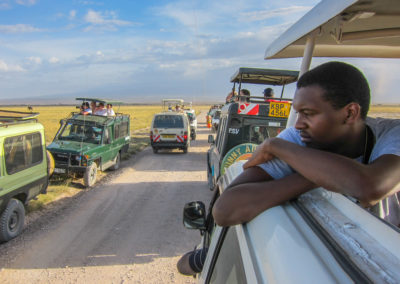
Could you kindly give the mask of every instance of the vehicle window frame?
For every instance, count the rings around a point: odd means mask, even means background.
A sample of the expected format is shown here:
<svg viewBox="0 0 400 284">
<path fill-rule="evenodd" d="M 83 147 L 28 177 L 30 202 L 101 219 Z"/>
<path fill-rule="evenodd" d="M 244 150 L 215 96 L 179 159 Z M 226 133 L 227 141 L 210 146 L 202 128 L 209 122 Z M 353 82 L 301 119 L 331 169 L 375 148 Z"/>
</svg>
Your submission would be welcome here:
<svg viewBox="0 0 400 284">
<path fill-rule="evenodd" d="M 42 163 L 44 159 L 43 150 L 43 146 L 42 135 L 39 131 L 35 132 L 28 133 L 7 137 L 4 139 L 4 143 L 2 145 L 2 150 L 4 154 L 5 173 L 10 176 L 25 170 L 33 167 Z M 20 167 L 13 167 L 9 170 L 9 165 L 7 160 L 12 158 L 14 163 L 15 155 L 21 155 L 21 153 L 23 157 L 24 165 Z M 22 147 L 22 153 L 17 151 L 21 149 L 16 149 L 12 157 L 10 157 L 11 153 L 11 149 L 7 152 L 5 148 L 10 146 L 6 144 L 11 140 L 11 144 L 10 147 L 16 146 L 14 139 L 18 139 L 22 138 L 21 144 L 24 143 L 20 146 L 18 145 L 19 148 Z M 32 141 L 29 147 L 27 141 L 27 136 L 31 136 Z M 28 155 L 30 155 L 31 162 L 27 164 Z M 26 153 L 27 148 L 30 148 L 30 154 Z M 35 142 L 40 142 L 36 145 L 31 145 Z M 33 160 L 35 155 L 38 155 L 35 160 Z M 36 139 L 33 135 L 37 135 Z M 40 151 L 37 149 L 40 148 Z"/>
<path fill-rule="evenodd" d="M 236 231 L 234 227 L 224 227 L 221 232 L 219 236 L 218 242 L 213 254 L 211 262 L 207 272 L 206 279 L 205 283 L 219 283 L 217 282 L 211 282 L 214 272 L 216 268 L 219 263 L 218 261 L 221 253 L 221 250 L 227 247 L 231 248 L 233 243 L 227 244 L 226 245 L 226 241 L 227 237 L 233 236 L 236 242 L 237 246 L 237 254 L 238 257 L 234 259 L 239 259 L 241 263 L 241 271 L 243 276 L 244 282 L 238 282 L 241 283 L 247 283 L 247 281 L 245 269 L 244 264 L 242 260 L 243 259 L 241 253 L 238 236 L 237 237 Z M 226 246 L 223 245 L 225 244 Z"/>
</svg>

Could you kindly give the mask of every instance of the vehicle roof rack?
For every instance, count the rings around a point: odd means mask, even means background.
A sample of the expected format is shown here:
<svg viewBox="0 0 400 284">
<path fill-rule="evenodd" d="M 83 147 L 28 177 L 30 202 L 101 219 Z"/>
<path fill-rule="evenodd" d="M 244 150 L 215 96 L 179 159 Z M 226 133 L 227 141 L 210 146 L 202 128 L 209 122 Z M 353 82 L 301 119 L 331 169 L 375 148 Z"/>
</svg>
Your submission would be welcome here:
<svg viewBox="0 0 400 284">
<path fill-rule="evenodd" d="M 284 85 L 292 83 L 297 81 L 299 72 L 298 71 L 270 69 L 254 68 L 241 67 L 231 78 L 230 82 L 235 83 L 249 83 L 256 84 L 279 85 Z"/>
<path fill-rule="evenodd" d="M 8 125 L 32 122 L 37 122 L 37 116 L 40 114 L 36 112 L 24 112 L 18 111 L 4 110 L 0 109 L 0 126 L 8 126 Z"/>
<path fill-rule="evenodd" d="M 85 102 L 89 102 L 94 101 L 97 103 L 102 103 L 106 105 L 107 104 L 115 105 L 119 105 L 123 104 L 123 102 L 114 100 L 106 99 L 92 98 L 80 97 L 75 99 L 78 100 Z"/>
</svg>

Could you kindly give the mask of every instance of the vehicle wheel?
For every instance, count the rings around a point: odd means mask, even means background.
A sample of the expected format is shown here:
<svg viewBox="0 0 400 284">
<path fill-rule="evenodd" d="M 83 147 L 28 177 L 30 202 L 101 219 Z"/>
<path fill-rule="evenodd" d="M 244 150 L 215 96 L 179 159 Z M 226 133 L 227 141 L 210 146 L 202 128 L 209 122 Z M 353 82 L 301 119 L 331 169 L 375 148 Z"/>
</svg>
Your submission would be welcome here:
<svg viewBox="0 0 400 284">
<path fill-rule="evenodd" d="M 120 165 L 121 157 L 121 155 L 119 151 L 118 153 L 115 159 L 116 159 L 115 163 L 114 165 L 109 168 L 114 171 L 119 169 Z"/>
<path fill-rule="evenodd" d="M 84 185 L 85 187 L 89 187 L 95 184 L 97 176 L 97 165 L 94 161 L 86 170 L 84 176 Z"/>
<path fill-rule="evenodd" d="M 154 147 L 153 148 L 153 153 L 157 154 L 158 153 L 158 149 Z"/>
<path fill-rule="evenodd" d="M 183 153 L 187 153 L 188 151 L 188 146 L 185 146 L 183 149 Z"/>
<path fill-rule="evenodd" d="M 15 199 L 11 199 L 8 203 L 4 211 L 1 215 L 0 220 L 0 242 L 5 242 L 19 235 L 22 231 L 24 225 L 25 211 L 24 207 L 21 201 Z"/>
</svg>

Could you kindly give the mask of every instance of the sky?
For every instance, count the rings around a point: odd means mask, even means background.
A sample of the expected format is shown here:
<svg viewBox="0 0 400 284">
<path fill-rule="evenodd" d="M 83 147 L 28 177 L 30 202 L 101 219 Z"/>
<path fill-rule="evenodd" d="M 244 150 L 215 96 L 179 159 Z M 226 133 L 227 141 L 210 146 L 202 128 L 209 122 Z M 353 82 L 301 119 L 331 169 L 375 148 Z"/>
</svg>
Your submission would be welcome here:
<svg viewBox="0 0 400 284">
<path fill-rule="evenodd" d="M 174 1 L 160 0 L 132 1 L 112 0 L 104 1 L 64 0 L 0 0 L 0 104 L 21 103 L 33 104 L 52 103 L 72 103 L 75 97 L 89 97 L 108 98 L 133 103 L 158 103 L 163 98 L 179 98 L 196 103 L 209 102 L 222 102 L 232 87 L 229 79 L 239 67 L 248 67 L 299 70 L 301 59 L 284 59 L 264 60 L 264 53 L 269 44 L 319 2 L 318 0 L 282 0 L 278 1 L 264 0 L 182 0 Z M 400 71 L 395 60 L 380 59 L 368 60 L 355 59 L 346 61 L 354 64 L 362 70 L 370 82 L 374 103 L 399 103 L 396 92 L 395 77 Z M 262 95 L 262 86 L 245 86 L 255 95 Z M 292 97 L 296 87 L 288 86 L 285 90 L 285 96 Z M 312 67 L 328 59 L 313 59 Z"/>
</svg>

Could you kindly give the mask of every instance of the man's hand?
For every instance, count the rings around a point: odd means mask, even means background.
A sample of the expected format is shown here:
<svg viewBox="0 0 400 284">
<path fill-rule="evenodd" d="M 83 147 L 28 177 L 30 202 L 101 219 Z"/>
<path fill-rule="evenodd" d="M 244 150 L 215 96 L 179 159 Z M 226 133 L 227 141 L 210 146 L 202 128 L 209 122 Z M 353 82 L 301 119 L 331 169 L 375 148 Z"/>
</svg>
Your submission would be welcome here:
<svg viewBox="0 0 400 284">
<path fill-rule="evenodd" d="M 267 139 L 257 147 L 255 151 L 247 162 L 243 165 L 243 169 L 245 169 L 256 166 L 265 162 L 273 159 L 275 156 L 271 154 L 269 150 L 270 146 L 270 144 L 274 138 L 270 138 L 268 139 Z"/>
</svg>

